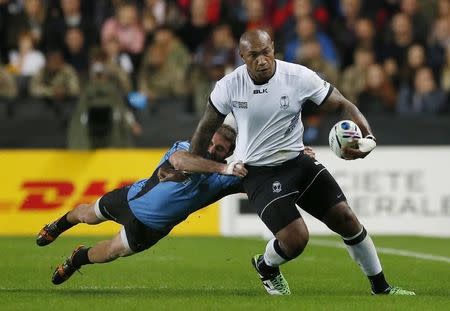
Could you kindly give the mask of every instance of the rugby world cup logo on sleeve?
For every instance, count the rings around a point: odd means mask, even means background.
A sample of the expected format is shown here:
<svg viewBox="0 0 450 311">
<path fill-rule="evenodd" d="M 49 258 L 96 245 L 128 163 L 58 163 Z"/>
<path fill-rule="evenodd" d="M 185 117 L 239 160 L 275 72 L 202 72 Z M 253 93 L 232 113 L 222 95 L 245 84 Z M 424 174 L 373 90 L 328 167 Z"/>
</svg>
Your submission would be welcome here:
<svg viewBox="0 0 450 311">
<path fill-rule="evenodd" d="M 280 99 L 280 108 L 284 110 L 286 110 L 289 106 L 289 97 L 284 95 Z"/>
<path fill-rule="evenodd" d="M 279 181 L 275 181 L 272 186 L 273 191 L 274 193 L 278 193 L 282 191 L 282 186 L 280 182 Z"/>
<path fill-rule="evenodd" d="M 247 109 L 248 107 L 248 103 L 243 101 L 232 101 L 232 107 L 240 109 Z"/>
</svg>

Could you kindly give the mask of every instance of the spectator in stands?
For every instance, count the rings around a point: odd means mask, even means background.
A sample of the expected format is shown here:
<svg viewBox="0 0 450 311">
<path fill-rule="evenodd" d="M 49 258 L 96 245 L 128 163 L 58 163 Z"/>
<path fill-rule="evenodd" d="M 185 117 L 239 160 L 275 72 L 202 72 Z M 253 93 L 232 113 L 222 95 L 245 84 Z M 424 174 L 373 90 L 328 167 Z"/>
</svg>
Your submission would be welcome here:
<svg viewBox="0 0 450 311">
<path fill-rule="evenodd" d="M 244 6 L 246 17 L 246 23 L 245 27 L 243 31 L 254 29 L 258 29 L 271 28 L 271 26 L 269 22 L 268 15 L 266 12 L 266 7 L 263 0 L 244 0 Z"/>
<path fill-rule="evenodd" d="M 430 67 L 422 67 L 416 71 L 414 78 L 414 85 L 412 88 L 408 87 L 403 87 L 400 92 L 397 103 L 397 112 L 402 115 L 421 115 L 425 114 L 432 115 L 437 115 L 445 110 L 446 100 L 446 95 L 437 85 L 434 78 L 433 73 Z"/>
<path fill-rule="evenodd" d="M 418 0 L 418 5 L 417 3 L 419 13 L 423 15 L 428 26 L 430 26 L 433 19 L 435 19 L 438 12 L 438 4 L 440 0 Z M 428 30 L 429 32 L 429 27 Z"/>
<path fill-rule="evenodd" d="M 157 107 L 156 100 L 169 97 L 169 96 L 182 97 L 186 96 L 186 72 L 191 61 L 189 52 L 186 48 L 174 34 L 172 30 L 168 28 L 161 28 L 156 32 L 154 42 L 146 51 L 140 71 L 138 82 L 138 87 L 139 91 L 147 96 L 151 105 L 151 110 L 154 111 Z"/>
<path fill-rule="evenodd" d="M 111 59 L 110 55 L 107 51 L 97 48 L 92 50 L 91 57 L 91 62 L 96 63 L 100 63 L 104 66 L 105 72 L 107 75 L 109 80 L 113 81 L 123 97 L 126 97 L 128 93 L 132 91 L 132 83 L 130 77 L 126 71 L 117 63 L 115 59 Z"/>
<path fill-rule="evenodd" d="M 399 11 L 399 0 L 375 1 L 366 0 L 362 0 L 361 6 L 360 15 L 371 19 L 374 23 L 376 25 L 376 29 L 381 30 L 379 29 L 384 29 L 386 25 L 389 21 L 393 14 Z"/>
<path fill-rule="evenodd" d="M 8 69 L 16 78 L 19 95 L 22 97 L 27 95 L 28 84 L 31 76 L 36 74 L 45 64 L 45 57 L 40 51 L 35 49 L 32 34 L 29 32 L 24 32 L 19 35 L 18 44 L 18 50 L 14 50 L 9 53 L 9 61 Z"/>
<path fill-rule="evenodd" d="M 188 14 L 185 16 L 181 13 L 180 8 L 175 1 L 153 0 L 144 0 L 144 5 L 142 13 L 142 24 L 145 34 L 145 45 L 146 47 L 151 44 L 154 37 L 154 33 L 159 27 L 164 26 L 174 29 L 181 29 L 183 35 L 188 32 L 182 29 L 185 26 Z M 184 1 L 187 7 L 190 7 L 189 1 Z"/>
<path fill-rule="evenodd" d="M 14 101 L 17 96 L 18 91 L 16 85 L 14 77 L 2 66 L 0 66 L 0 104 L 5 105 L 6 107 L 6 115 L 11 118 L 14 114 Z"/>
<path fill-rule="evenodd" d="M 449 95 L 450 95 L 450 44 L 448 44 L 446 50 L 446 60 L 444 65 L 442 68 L 442 72 L 440 76 L 440 81 L 442 89 Z"/>
<path fill-rule="evenodd" d="M 356 21 L 355 26 L 355 34 L 357 42 L 357 46 L 372 50 L 374 52 L 375 60 L 380 60 L 382 56 L 381 49 L 382 51 L 382 46 L 379 38 L 376 34 L 376 30 L 373 22 L 368 18 L 361 18 Z"/>
<path fill-rule="evenodd" d="M 416 71 L 420 68 L 426 65 L 426 54 L 425 50 L 423 46 L 419 44 L 414 44 L 408 49 L 407 54 L 407 60 L 404 66 L 400 69 L 400 73 L 401 85 L 406 84 L 409 86 L 412 86 L 414 82 L 413 82 Z"/>
<path fill-rule="evenodd" d="M 437 7 L 437 11 L 438 11 L 437 15 L 437 19 L 443 18 L 448 20 L 449 18 L 450 20 L 450 0 L 438 0 Z"/>
<path fill-rule="evenodd" d="M 134 66 L 138 63 L 140 54 L 144 51 L 145 34 L 138 17 L 136 6 L 131 3 L 125 3 L 118 6 L 115 16 L 108 19 L 104 24 L 101 31 L 101 37 L 103 46 L 112 39 L 117 39 L 120 45 L 121 52 L 129 53 L 132 58 Z"/>
<path fill-rule="evenodd" d="M 142 24 L 145 34 L 145 47 L 151 44 L 154 37 L 154 33 L 158 27 L 165 25 L 170 25 L 171 21 L 173 17 L 174 13 L 179 15 L 179 12 L 177 12 L 172 9 L 173 5 L 163 0 L 144 0 L 143 6 L 142 17 Z M 182 22 L 183 19 L 179 18 L 177 24 Z"/>
<path fill-rule="evenodd" d="M 9 54 L 9 70 L 13 73 L 22 76 L 31 76 L 37 73 L 45 64 L 45 57 L 40 51 L 35 49 L 32 34 L 29 32 L 24 32 L 19 35 L 18 42 L 18 50 L 12 50 Z"/>
<path fill-rule="evenodd" d="M 83 15 L 81 11 L 81 0 L 60 0 L 60 5 L 62 10 L 64 22 L 66 28 L 71 28 L 76 27 L 82 29 L 85 31 L 91 30 L 88 22 Z"/>
<path fill-rule="evenodd" d="M 311 39 L 313 40 L 307 40 L 303 43 L 298 55 L 297 56 L 297 62 L 308 67 L 316 72 L 326 80 L 333 84 L 336 84 L 338 77 L 337 69 L 323 57 L 320 44 L 317 40 Z M 302 117 L 305 125 L 304 138 L 308 143 L 315 143 L 318 138 L 319 131 L 319 127 L 323 117 L 319 112 L 316 106 L 310 103 L 307 103 L 302 111 Z"/>
<path fill-rule="evenodd" d="M 440 70 L 443 65 L 445 61 L 445 51 L 448 44 L 450 44 L 450 20 L 447 18 L 438 18 L 434 23 L 432 31 L 429 37 L 429 62 L 435 74 L 439 74 Z"/>
<path fill-rule="evenodd" d="M 174 29 L 178 29 L 180 28 L 185 24 L 186 20 L 186 16 L 183 16 L 183 15 L 177 2 L 173 1 L 164 1 L 166 6 L 165 13 L 165 20 L 164 24 L 160 25 L 161 26 L 165 25 Z"/>
<path fill-rule="evenodd" d="M 443 112 L 450 113 L 450 43 L 447 47 L 446 52 L 446 61 L 442 69 L 442 72 L 440 77 L 441 87 L 446 94 L 447 101 L 446 102 L 446 106 Z"/>
<path fill-rule="evenodd" d="M 142 17 L 142 25 L 145 35 L 145 46 L 147 46 L 151 44 L 153 40 L 154 36 L 154 32 L 157 30 L 158 26 L 157 20 L 151 12 L 151 11 L 147 10 L 143 12 Z"/>
<path fill-rule="evenodd" d="M 142 131 L 140 125 L 136 121 L 133 115 L 127 108 L 124 100 L 113 78 L 108 73 L 104 63 L 94 60 L 91 66 L 89 83 L 83 91 L 70 123 L 68 134 L 68 147 L 71 149 L 90 149 L 112 147 L 130 147 L 133 145 L 132 134 L 140 135 Z"/>
<path fill-rule="evenodd" d="M 287 1 L 280 11 L 275 13 L 273 20 L 273 26 L 276 31 L 277 35 L 275 39 L 280 42 L 284 41 L 282 45 L 284 46 L 285 42 L 293 38 L 296 36 L 295 28 L 296 22 L 304 17 L 313 16 L 315 20 L 323 31 L 328 31 L 330 24 L 330 14 L 324 4 L 313 0 L 293 0 L 291 1 Z"/>
<path fill-rule="evenodd" d="M 406 14 L 413 23 L 413 30 L 415 38 L 422 42 L 426 40 L 429 28 L 430 22 L 426 15 L 421 12 L 420 3 L 416 0 L 400 0 L 400 8 L 402 13 Z"/>
<path fill-rule="evenodd" d="M 378 64 L 372 64 L 367 68 L 366 79 L 366 85 L 364 91 L 358 96 L 358 104 L 360 111 L 366 114 L 378 113 L 390 113 L 395 111 L 396 92 L 394 87 L 384 71 L 383 67 Z"/>
<path fill-rule="evenodd" d="M 130 57 L 127 53 L 121 52 L 120 48 L 120 44 L 117 38 L 112 38 L 104 43 L 104 49 L 107 55 L 108 63 L 117 65 L 128 74 L 132 74 L 134 71 L 134 67 L 132 61 Z"/>
<path fill-rule="evenodd" d="M 59 50 L 50 50 L 46 56 L 46 65 L 37 74 L 32 77 L 30 85 L 30 94 L 36 98 L 43 99 L 46 104 L 49 105 L 60 118 L 62 122 L 65 122 L 72 111 L 73 105 L 80 93 L 80 85 L 78 77 L 74 68 L 64 62 L 63 53 Z"/>
<path fill-rule="evenodd" d="M 166 1 L 162 0 L 146 0 L 142 1 L 144 2 L 143 14 L 148 14 L 154 17 L 155 18 L 155 22 L 157 26 L 161 26 L 166 24 L 167 9 L 167 5 Z"/>
<path fill-rule="evenodd" d="M 30 32 L 37 47 L 40 49 L 45 46 L 45 40 L 44 36 L 46 27 L 46 14 L 43 0 L 24 0 L 24 11 L 16 15 L 9 15 L 8 22 L 7 41 L 6 43 L 9 50 L 17 48 L 18 42 L 19 34 L 25 32 Z"/>
<path fill-rule="evenodd" d="M 323 57 L 329 62 L 336 66 L 338 65 L 338 58 L 334 44 L 330 38 L 326 34 L 317 31 L 315 23 L 311 16 L 305 17 L 297 21 L 296 29 L 297 33 L 297 38 L 289 41 L 285 47 L 285 60 L 289 62 L 295 62 L 297 56 L 299 52 L 298 50 L 302 48 L 302 43 L 309 40 L 316 40 L 320 43 L 322 51 Z"/>
<path fill-rule="evenodd" d="M 123 0 L 96 0 L 94 1 L 88 1 L 91 3 L 91 7 L 93 12 L 93 16 L 92 16 L 95 29 L 101 29 L 107 19 L 113 16 L 117 12 L 117 8 L 123 3 Z"/>
<path fill-rule="evenodd" d="M 76 70 L 79 75 L 86 76 L 88 69 L 88 49 L 85 40 L 84 33 L 78 28 L 71 28 L 66 31 L 65 39 L 64 54 L 66 63 L 72 66 Z"/>
<path fill-rule="evenodd" d="M 361 4 L 361 0 L 340 0 L 340 8 L 341 14 L 336 17 L 332 24 L 331 30 L 332 36 L 339 48 L 340 56 L 341 54 L 343 69 L 353 62 L 352 56 L 357 45 L 358 45 L 355 30 L 356 24 L 360 17 Z"/>
<path fill-rule="evenodd" d="M 67 33 L 70 28 L 77 28 L 82 33 L 83 41 L 88 45 L 94 42 L 96 38 L 96 35 L 89 17 L 82 14 L 80 0 L 60 0 L 61 12 L 55 16 L 52 16 L 49 21 L 47 36 L 51 42 L 46 43 L 52 47 L 58 47 L 67 46 Z"/>
<path fill-rule="evenodd" d="M 367 70 L 370 65 L 374 64 L 375 60 L 374 51 L 368 48 L 364 47 L 360 47 L 355 50 L 355 54 L 354 56 L 355 62 L 344 70 L 342 76 L 340 83 L 340 89 L 347 99 L 356 104 L 358 103 L 358 98 L 360 94 L 365 89 L 366 85 Z"/>
<path fill-rule="evenodd" d="M 9 1 L 8 1 L 2 0 L 4 1 L 0 1 L 0 63 L 7 62 L 7 52 L 8 52 L 6 44 L 6 32 L 8 25 L 8 15 L 11 13 L 8 10 Z"/>
<path fill-rule="evenodd" d="M 323 57 L 320 44 L 317 40 L 312 39 L 304 42 L 297 56 L 297 63 L 301 64 L 315 71 L 324 79 L 334 85 L 336 85 L 338 77 L 338 73 L 336 68 L 329 62 Z"/>
<path fill-rule="evenodd" d="M 194 57 L 194 63 L 189 73 L 190 90 L 192 94 L 193 106 L 190 110 L 194 109 L 198 117 L 202 115 L 207 102 L 207 98 L 216 82 L 222 78 L 226 72 L 230 72 L 240 63 L 240 59 L 230 25 L 226 24 L 220 24 L 215 26 L 209 39 L 199 47 Z"/>
<path fill-rule="evenodd" d="M 392 38 L 386 45 L 383 49 L 385 54 L 384 56 L 385 60 L 390 61 L 394 61 L 396 66 L 401 69 L 405 64 L 407 51 L 410 46 L 417 42 L 414 36 L 411 19 L 407 15 L 403 13 L 397 13 L 393 18 L 391 24 L 392 34 Z"/>
<path fill-rule="evenodd" d="M 236 6 L 236 2 L 244 2 L 241 0 L 207 0 L 204 4 L 206 14 L 208 23 L 212 25 L 220 22 L 221 14 L 226 12 L 222 12 L 222 9 L 226 6 L 231 7 Z M 196 0 L 178 0 L 174 1 L 181 10 L 181 13 L 188 17 L 192 8 L 192 3 Z"/>
<path fill-rule="evenodd" d="M 207 11 L 207 0 L 192 0 L 190 6 L 190 14 L 188 22 L 182 27 L 178 33 L 179 38 L 180 38 L 191 53 L 194 53 L 197 49 L 208 37 L 211 31 L 212 27 L 208 20 Z"/>
</svg>

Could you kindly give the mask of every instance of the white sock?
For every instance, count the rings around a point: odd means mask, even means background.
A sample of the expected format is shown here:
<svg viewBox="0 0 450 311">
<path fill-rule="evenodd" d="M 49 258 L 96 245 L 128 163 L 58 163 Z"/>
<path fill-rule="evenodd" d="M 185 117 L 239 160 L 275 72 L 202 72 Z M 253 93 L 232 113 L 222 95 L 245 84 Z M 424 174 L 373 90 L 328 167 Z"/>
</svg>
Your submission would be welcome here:
<svg viewBox="0 0 450 311">
<path fill-rule="evenodd" d="M 278 242 L 279 241 L 274 238 L 268 242 L 266 248 L 264 255 L 264 261 L 268 266 L 277 267 L 285 263 L 290 260 L 284 253 L 279 246 Z"/>
<path fill-rule="evenodd" d="M 347 238 L 343 237 L 344 242 L 352 259 L 359 265 L 364 273 L 368 276 L 373 276 L 383 271 L 378 257 L 377 252 L 372 240 L 365 229 L 363 228 L 360 233 L 352 237 Z"/>
</svg>

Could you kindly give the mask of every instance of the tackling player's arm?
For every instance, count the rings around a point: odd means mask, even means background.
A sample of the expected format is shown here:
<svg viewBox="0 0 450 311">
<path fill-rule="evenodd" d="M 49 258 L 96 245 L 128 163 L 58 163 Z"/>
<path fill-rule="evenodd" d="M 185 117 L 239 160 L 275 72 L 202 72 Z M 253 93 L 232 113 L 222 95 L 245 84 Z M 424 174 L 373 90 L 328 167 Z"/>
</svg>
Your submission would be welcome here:
<svg viewBox="0 0 450 311">
<path fill-rule="evenodd" d="M 343 96 L 335 87 L 331 94 L 326 100 L 324 104 L 322 105 L 322 109 L 326 111 L 333 111 L 337 109 L 342 108 L 345 114 L 349 116 L 351 120 L 355 122 L 361 130 L 364 138 L 358 140 L 359 149 L 346 147 L 343 150 L 345 159 L 349 159 L 364 158 L 375 148 L 376 144 L 376 140 L 373 134 L 369 124 L 367 120 L 357 107 Z"/>
<path fill-rule="evenodd" d="M 194 154 L 201 156 L 205 155 L 212 137 L 216 131 L 223 122 L 225 118 L 225 116 L 218 112 L 212 104 L 208 103 L 206 110 L 202 118 L 199 123 L 195 132 L 191 140 L 190 151 Z"/>
<path fill-rule="evenodd" d="M 181 171 L 174 169 L 172 165 L 168 164 L 169 165 L 162 165 L 159 167 L 157 175 L 160 182 L 170 181 L 179 182 L 186 180 L 187 176 L 186 174 Z"/>
<path fill-rule="evenodd" d="M 185 171 L 195 173 L 217 173 L 227 175 L 232 175 L 240 177 L 244 177 L 247 173 L 247 171 L 241 162 L 234 161 L 228 164 L 210 160 L 206 159 L 184 150 L 179 150 L 174 153 L 170 156 L 169 161 L 176 170 L 181 171 Z"/>
</svg>

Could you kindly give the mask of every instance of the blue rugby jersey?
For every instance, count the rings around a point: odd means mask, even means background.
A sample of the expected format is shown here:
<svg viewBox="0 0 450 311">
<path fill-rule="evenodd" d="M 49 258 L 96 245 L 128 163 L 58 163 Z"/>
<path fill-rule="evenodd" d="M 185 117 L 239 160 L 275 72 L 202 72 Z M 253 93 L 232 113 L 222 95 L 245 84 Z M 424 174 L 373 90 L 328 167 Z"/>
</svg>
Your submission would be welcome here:
<svg viewBox="0 0 450 311">
<path fill-rule="evenodd" d="M 157 175 L 158 170 L 160 166 L 168 162 L 170 156 L 175 152 L 179 150 L 189 150 L 190 145 L 188 141 L 178 141 L 172 147 L 163 157 L 151 177 L 134 183 L 129 189 L 127 198 L 130 207 L 135 216 L 143 223 L 151 228 L 159 230 L 174 226 L 188 217 L 191 213 L 208 205 L 227 195 L 234 193 L 243 192 L 241 181 L 240 177 L 222 175 L 217 173 L 211 174 L 201 174 L 197 173 L 189 174 L 186 180 L 179 182 L 159 182 Z"/>
</svg>

